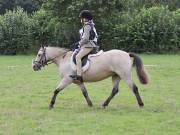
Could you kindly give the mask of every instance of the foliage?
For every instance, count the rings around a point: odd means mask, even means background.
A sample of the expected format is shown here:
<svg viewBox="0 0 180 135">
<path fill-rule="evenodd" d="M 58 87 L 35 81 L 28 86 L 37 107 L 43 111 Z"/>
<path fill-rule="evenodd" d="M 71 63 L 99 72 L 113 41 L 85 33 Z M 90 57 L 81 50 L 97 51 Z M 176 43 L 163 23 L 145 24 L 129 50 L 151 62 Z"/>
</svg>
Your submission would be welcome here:
<svg viewBox="0 0 180 135">
<path fill-rule="evenodd" d="M 7 10 L 13 10 L 17 8 L 18 7 L 20 7 L 24 9 L 27 13 L 31 13 L 38 10 L 40 7 L 43 1 L 41 0 L 0 0 L 0 14 L 4 14 L 6 11 Z"/>
<path fill-rule="evenodd" d="M 66 45 L 67 47 L 70 43 L 67 41 L 71 41 L 71 43 L 74 39 L 75 34 L 72 33 L 76 33 L 75 31 L 73 32 L 73 28 L 75 28 L 73 24 L 74 23 L 67 24 L 69 23 L 64 23 L 59 19 L 61 18 L 56 17 L 52 17 L 52 13 L 47 11 L 43 9 L 42 9 L 33 14 L 33 19 L 37 21 L 38 23 L 37 27 L 36 32 L 38 36 L 36 36 L 40 44 L 45 44 L 46 46 L 47 42 L 50 46 L 50 44 L 54 46 L 59 45 L 61 43 L 65 43 L 61 45 Z"/>
<path fill-rule="evenodd" d="M 43 36 L 44 36 L 48 43 L 65 47 L 70 47 L 70 44 L 79 40 L 78 35 L 78 29 L 81 27 L 79 22 L 78 13 L 83 9 L 88 9 L 92 12 L 96 26 L 99 35 L 99 39 L 98 43 L 102 49 L 108 50 L 113 48 L 122 49 L 127 51 L 144 52 L 154 52 L 159 53 L 172 51 L 173 52 L 179 50 L 179 23 L 175 20 L 178 20 L 178 14 L 176 10 L 170 11 L 169 6 L 155 6 L 151 3 L 145 2 L 144 1 L 145 7 L 141 8 L 128 9 L 131 7 L 136 6 L 136 0 L 132 1 L 124 1 L 114 0 L 110 2 L 108 1 L 89 1 L 81 0 L 77 1 L 73 0 L 69 1 L 59 0 L 50 0 L 43 4 L 43 10 L 49 15 L 43 22 L 43 30 L 47 30 L 46 31 Z M 161 4 L 166 4 L 161 1 L 157 1 L 156 3 Z M 39 13 L 39 18 L 41 18 L 40 15 Z"/>
<path fill-rule="evenodd" d="M 179 8 L 180 8 L 180 4 L 179 0 L 132 0 L 131 3 L 131 8 L 134 9 L 141 9 L 143 7 L 149 8 L 155 6 L 159 6 L 163 5 L 161 6 L 167 6 L 168 4 L 168 8 L 171 10 L 175 10 Z"/>
<path fill-rule="evenodd" d="M 8 8 L 13 14 L 16 10 L 18 5 L 22 7 L 26 11 L 29 13 L 32 13 L 32 16 L 28 16 L 27 13 L 22 11 L 22 16 L 26 16 L 23 18 L 28 18 L 24 25 L 28 25 L 26 28 L 30 30 L 34 34 L 29 34 L 32 44 L 27 40 L 29 44 L 32 48 L 38 48 L 42 44 L 46 45 L 66 47 L 68 48 L 75 42 L 79 41 L 79 35 L 78 30 L 82 27 L 79 18 L 79 12 L 83 9 L 88 9 L 92 12 L 94 19 L 95 24 L 99 37 L 98 44 L 102 49 L 107 50 L 115 48 L 124 50 L 128 51 L 141 52 L 152 52 L 159 53 L 172 52 L 176 52 L 180 50 L 180 9 L 180 4 L 178 0 L 144 0 L 96 0 L 48 0 L 44 1 L 40 0 L 37 1 L 33 0 L 24 0 L 26 1 L 18 0 L 9 0 L 7 1 L 1 0 L 0 5 L 1 8 L 0 13 L 4 13 Z M 0 33 L 1 37 L 1 41 L 4 46 L 8 46 L 12 44 L 11 40 L 2 37 L 4 32 L 1 29 Z M 3 19 L 7 15 L 2 15 L 1 18 L 2 27 L 8 31 L 9 26 L 5 27 L 7 19 Z M 17 23 L 13 23 L 11 27 L 19 27 Z M 24 36 L 18 38 L 15 38 L 18 43 L 23 37 Z M 1 50 L 1 54 L 6 54 L 6 50 Z M 19 21 L 18 16 L 14 16 L 15 20 Z M 10 12 L 8 10 L 6 14 Z M 40 8 L 41 4 L 43 6 Z"/>
<path fill-rule="evenodd" d="M 179 51 L 180 47 L 180 30 L 180 26 L 178 22 L 179 18 L 179 16 L 178 11 L 171 12 L 167 7 L 154 7 L 150 8 L 145 8 L 141 9 L 141 11 L 133 17 L 134 18 L 129 19 L 129 22 L 125 24 L 117 24 L 115 30 L 115 35 L 111 35 L 114 37 L 113 42 L 113 43 L 122 46 L 126 50 L 128 50 L 138 52 L 154 52 L 158 53 L 165 52 L 172 52 Z"/>
<path fill-rule="evenodd" d="M 19 8 L 16 10 L 5 12 L 7 13 L 2 16 L 0 16 L 0 54 L 10 54 L 23 53 L 27 52 L 27 51 L 33 43 L 33 29 L 35 25 L 35 22 L 28 16 L 26 12 L 24 12 L 22 8 Z"/>
<path fill-rule="evenodd" d="M 68 47 L 70 47 L 70 44 L 79 40 L 79 36 L 78 31 L 81 26 L 79 18 L 79 12 L 83 9 L 87 9 L 91 10 L 92 13 L 98 29 L 99 35 L 105 30 L 101 22 L 107 21 L 109 17 L 118 13 L 119 12 L 124 10 L 125 8 L 122 4 L 127 5 L 128 1 L 122 1 L 114 0 L 110 2 L 101 0 L 102 1 L 94 1 L 78 0 L 80 1 L 73 0 L 66 2 L 68 1 L 60 0 L 54 0 L 52 1 L 50 0 L 43 4 L 43 10 L 45 10 L 49 16 L 48 17 L 50 17 L 47 23 L 47 18 L 43 21 L 43 26 L 46 31 L 45 35 L 44 35 L 48 41 L 49 42 L 54 45 L 58 45 Z M 39 15 L 41 15 L 42 14 L 37 15 L 41 18 Z M 102 28 L 102 30 L 99 29 Z M 110 11 L 115 11 L 113 12 Z"/>
</svg>

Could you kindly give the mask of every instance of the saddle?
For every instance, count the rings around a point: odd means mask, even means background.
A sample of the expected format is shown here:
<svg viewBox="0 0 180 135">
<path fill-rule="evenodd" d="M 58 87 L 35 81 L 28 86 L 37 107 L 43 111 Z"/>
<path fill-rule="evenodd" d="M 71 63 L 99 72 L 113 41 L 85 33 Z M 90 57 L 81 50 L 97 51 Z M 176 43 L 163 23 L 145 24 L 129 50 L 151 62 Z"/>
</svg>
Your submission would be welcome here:
<svg viewBox="0 0 180 135">
<path fill-rule="evenodd" d="M 100 52 L 98 47 L 94 47 L 93 50 L 81 59 L 82 65 L 81 64 L 83 72 L 85 72 L 88 68 L 90 64 L 90 59 L 88 58 L 98 56 L 104 51 L 101 50 Z M 79 53 L 80 49 L 80 48 L 76 49 L 75 49 L 72 55 L 71 60 L 71 66 L 74 71 L 76 70 L 76 64 L 77 66 L 76 62 L 77 64 L 76 59 L 76 55 Z"/>
<path fill-rule="evenodd" d="M 81 59 L 82 63 L 81 67 L 82 65 L 82 67 L 86 65 L 88 60 L 88 55 L 93 54 L 97 54 L 99 51 L 97 47 L 94 47 L 93 50 Z M 78 49 L 74 51 L 73 56 L 73 61 L 76 66 L 76 55 L 79 53 L 80 49 Z"/>
</svg>

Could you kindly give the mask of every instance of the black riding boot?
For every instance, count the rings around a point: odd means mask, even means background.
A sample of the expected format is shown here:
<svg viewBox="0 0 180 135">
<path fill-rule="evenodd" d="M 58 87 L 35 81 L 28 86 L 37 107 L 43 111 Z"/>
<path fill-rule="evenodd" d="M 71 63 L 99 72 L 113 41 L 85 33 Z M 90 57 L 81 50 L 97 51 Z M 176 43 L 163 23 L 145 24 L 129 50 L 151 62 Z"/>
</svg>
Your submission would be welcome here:
<svg viewBox="0 0 180 135">
<path fill-rule="evenodd" d="M 70 75 L 70 76 L 73 80 L 77 80 L 81 82 L 83 82 L 83 80 L 82 76 L 76 75 Z"/>
</svg>

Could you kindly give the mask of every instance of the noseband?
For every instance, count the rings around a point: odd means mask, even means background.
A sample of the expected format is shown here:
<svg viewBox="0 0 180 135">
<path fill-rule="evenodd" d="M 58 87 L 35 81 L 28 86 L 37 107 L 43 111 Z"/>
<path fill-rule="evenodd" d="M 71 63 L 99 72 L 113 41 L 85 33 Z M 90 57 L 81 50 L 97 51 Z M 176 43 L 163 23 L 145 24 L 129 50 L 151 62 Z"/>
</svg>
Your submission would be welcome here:
<svg viewBox="0 0 180 135">
<path fill-rule="evenodd" d="M 39 65 L 37 66 L 44 67 L 44 66 L 49 64 L 48 63 L 46 56 L 46 48 L 42 47 L 44 48 L 40 51 L 44 51 L 43 52 L 39 61 L 33 61 L 34 65 L 36 63 Z M 44 61 L 43 59 L 44 57 Z"/>
</svg>

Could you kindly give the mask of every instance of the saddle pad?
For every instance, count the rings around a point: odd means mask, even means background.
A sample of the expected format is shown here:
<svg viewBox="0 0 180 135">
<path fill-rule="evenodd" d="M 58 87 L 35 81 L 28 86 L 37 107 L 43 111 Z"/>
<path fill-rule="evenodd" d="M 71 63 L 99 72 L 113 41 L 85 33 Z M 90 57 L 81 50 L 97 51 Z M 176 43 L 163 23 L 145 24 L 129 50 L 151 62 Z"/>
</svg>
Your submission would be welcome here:
<svg viewBox="0 0 180 135">
<path fill-rule="evenodd" d="M 85 55 L 82 59 L 82 71 L 84 72 L 89 68 L 90 64 L 90 58 L 98 56 L 102 54 L 104 52 L 102 50 L 97 53 L 95 54 L 90 54 L 86 56 Z M 71 66 L 74 71 L 76 71 L 76 61 L 75 56 L 77 55 L 78 51 L 79 50 L 75 50 L 72 55 L 71 58 Z"/>
<path fill-rule="evenodd" d="M 81 59 L 82 65 L 81 64 L 82 67 L 85 66 L 88 60 L 88 55 L 85 56 Z M 76 60 L 76 56 L 78 53 L 78 51 L 75 51 L 72 56 L 73 57 L 73 61 L 75 65 L 77 65 L 76 62 L 77 64 Z"/>
</svg>

